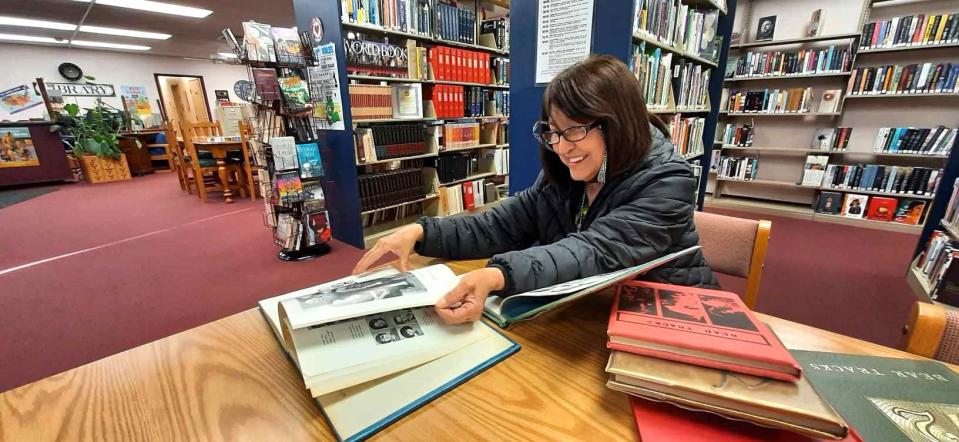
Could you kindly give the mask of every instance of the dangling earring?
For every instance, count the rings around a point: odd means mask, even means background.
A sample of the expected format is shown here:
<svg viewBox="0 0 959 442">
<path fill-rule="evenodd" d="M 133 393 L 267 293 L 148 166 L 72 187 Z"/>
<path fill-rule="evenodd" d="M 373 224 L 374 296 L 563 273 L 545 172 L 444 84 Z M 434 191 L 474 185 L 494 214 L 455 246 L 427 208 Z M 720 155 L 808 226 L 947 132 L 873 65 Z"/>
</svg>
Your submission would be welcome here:
<svg viewBox="0 0 959 442">
<path fill-rule="evenodd" d="M 596 182 L 601 183 L 605 183 L 606 179 L 607 163 L 607 159 L 608 157 L 606 153 L 604 153 L 604 158 L 600 169 L 597 176 Z"/>
</svg>

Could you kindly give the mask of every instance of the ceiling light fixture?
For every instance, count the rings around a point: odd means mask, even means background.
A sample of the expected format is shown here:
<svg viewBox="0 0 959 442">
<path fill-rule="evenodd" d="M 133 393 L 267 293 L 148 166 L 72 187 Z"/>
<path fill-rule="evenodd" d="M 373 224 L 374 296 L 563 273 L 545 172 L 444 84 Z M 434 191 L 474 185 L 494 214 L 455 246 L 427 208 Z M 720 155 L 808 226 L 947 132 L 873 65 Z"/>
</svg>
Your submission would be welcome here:
<svg viewBox="0 0 959 442">
<path fill-rule="evenodd" d="M 221 57 L 230 59 L 237 58 L 236 54 L 229 52 L 220 52 L 217 54 Z"/>
<path fill-rule="evenodd" d="M 146 51 L 152 48 L 148 46 L 122 44 L 77 40 L 73 40 L 69 43 L 74 46 L 91 47 L 132 50 L 141 51 Z"/>
<path fill-rule="evenodd" d="M 132 37 L 150 39 L 165 40 L 171 38 L 170 34 L 148 32 L 124 29 L 84 25 L 79 28 L 79 32 Z M 28 19 L 5 16 L 0 16 L 0 25 L 5 26 L 31 27 L 37 28 L 72 31 L 76 29 L 76 25 L 67 23 L 39 20 Z"/>
<path fill-rule="evenodd" d="M 160 13 L 198 18 L 204 18 L 210 15 L 213 11 L 204 9 L 146 0 L 95 0 L 96 4 L 127 8 Z M 94 0 L 74 0 L 82 2 L 89 3 Z"/>
<path fill-rule="evenodd" d="M 41 37 L 21 35 L 7 34 L 0 34 L 0 40 L 13 41 L 29 42 L 42 43 L 63 44 L 68 43 L 64 40 L 58 40 L 54 38 L 46 37 Z"/>
</svg>

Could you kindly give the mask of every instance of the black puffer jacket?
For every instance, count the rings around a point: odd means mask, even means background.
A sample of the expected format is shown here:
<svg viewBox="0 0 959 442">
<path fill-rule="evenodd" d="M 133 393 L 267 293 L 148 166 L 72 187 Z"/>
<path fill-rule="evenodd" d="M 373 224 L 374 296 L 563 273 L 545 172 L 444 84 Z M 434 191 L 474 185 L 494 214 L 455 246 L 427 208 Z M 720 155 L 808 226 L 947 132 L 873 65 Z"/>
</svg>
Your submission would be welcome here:
<svg viewBox="0 0 959 442">
<path fill-rule="evenodd" d="M 423 218 L 419 222 L 424 228 L 424 238 L 415 248 L 420 255 L 452 259 L 475 259 L 493 256 L 488 264 L 501 268 L 506 276 L 507 288 L 496 295 L 505 296 L 636 265 L 698 244 L 699 238 L 693 223 L 695 179 L 688 163 L 676 154 L 668 140 L 652 126 L 653 141 L 648 154 L 639 167 L 608 180 L 589 209 L 580 232 L 575 231 L 574 218 L 585 187 L 581 182 L 568 187 L 546 182 L 541 175 L 535 184 L 484 213 L 467 216 L 439 218 Z M 643 275 L 644 280 L 687 286 L 719 287 L 701 252 L 697 251 Z"/>
</svg>

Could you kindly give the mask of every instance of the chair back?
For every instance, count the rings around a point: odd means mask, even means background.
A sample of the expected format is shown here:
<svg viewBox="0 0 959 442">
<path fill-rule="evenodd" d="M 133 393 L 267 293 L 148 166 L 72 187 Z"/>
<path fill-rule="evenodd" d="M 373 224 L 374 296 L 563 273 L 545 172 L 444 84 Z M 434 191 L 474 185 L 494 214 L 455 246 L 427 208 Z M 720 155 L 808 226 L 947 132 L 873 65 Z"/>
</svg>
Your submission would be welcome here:
<svg viewBox="0 0 959 442">
<path fill-rule="evenodd" d="M 959 309 L 947 305 L 917 301 L 912 308 L 907 325 L 904 329 L 904 347 L 907 352 L 953 364 L 959 364 Z"/>
<path fill-rule="evenodd" d="M 212 122 L 202 122 L 184 123 L 184 132 L 188 133 L 190 137 L 196 138 L 197 137 L 202 137 L 223 136 L 223 132 L 222 127 L 219 121 L 214 121 Z"/>
<path fill-rule="evenodd" d="M 750 309 L 755 308 L 771 226 L 771 221 L 758 221 L 696 211 L 694 215 L 694 221 L 704 256 L 711 269 L 716 272 L 747 279 L 746 293 L 742 295 L 744 302 Z"/>
</svg>

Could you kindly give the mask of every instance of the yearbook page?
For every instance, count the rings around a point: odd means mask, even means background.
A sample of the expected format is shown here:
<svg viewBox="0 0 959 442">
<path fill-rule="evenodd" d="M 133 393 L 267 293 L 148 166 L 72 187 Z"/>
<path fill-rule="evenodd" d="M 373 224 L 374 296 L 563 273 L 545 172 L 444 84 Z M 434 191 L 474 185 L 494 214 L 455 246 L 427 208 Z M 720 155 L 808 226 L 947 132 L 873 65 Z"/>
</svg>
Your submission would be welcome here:
<svg viewBox="0 0 959 442">
<path fill-rule="evenodd" d="M 279 303 L 279 312 L 282 324 L 292 330 L 389 311 L 432 305 L 456 285 L 458 280 L 454 273 L 446 265 L 435 265 L 420 269 L 384 276 L 378 272 L 368 273 L 347 277 L 330 283 L 299 291 L 297 296 L 286 298 Z"/>
</svg>

